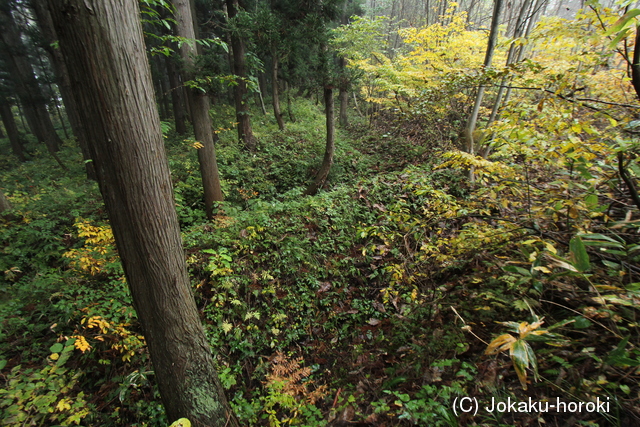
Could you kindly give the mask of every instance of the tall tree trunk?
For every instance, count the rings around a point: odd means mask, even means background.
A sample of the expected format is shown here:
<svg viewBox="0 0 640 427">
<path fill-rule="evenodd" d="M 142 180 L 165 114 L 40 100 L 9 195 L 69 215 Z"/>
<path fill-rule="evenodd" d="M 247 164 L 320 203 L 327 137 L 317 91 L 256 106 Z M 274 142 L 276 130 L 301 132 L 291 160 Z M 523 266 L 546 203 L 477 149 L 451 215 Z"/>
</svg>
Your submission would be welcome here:
<svg viewBox="0 0 640 427">
<path fill-rule="evenodd" d="M 186 124 L 185 104 L 183 87 L 173 56 L 167 56 L 165 59 L 168 75 L 171 94 L 171 100 L 176 132 L 180 135 L 186 135 L 187 131 Z"/>
<path fill-rule="evenodd" d="M 137 0 L 48 0 L 50 8 L 81 116 L 90 125 L 86 129 L 91 152 L 95 162 L 99 182 L 138 317 L 143 329 L 163 403 L 170 422 L 185 416 L 196 426 L 237 426 L 217 377 L 212 356 L 191 291 L 174 203 L 168 162 L 166 157 L 140 23 Z"/>
<path fill-rule="evenodd" d="M 335 148 L 334 135 L 335 135 L 334 114 L 333 89 L 329 87 L 325 87 L 324 94 L 326 121 L 326 141 L 325 152 L 322 164 L 312 184 L 307 189 L 304 194 L 309 195 L 315 195 L 320 188 L 324 185 L 329 174 L 332 165 Z"/>
<path fill-rule="evenodd" d="M 0 192 L 0 214 L 7 210 L 11 210 L 12 206 L 4 194 L 4 193 L 1 189 Z"/>
<path fill-rule="evenodd" d="M 340 56 L 339 61 L 339 67 L 340 73 L 339 82 L 340 80 L 339 89 L 339 93 L 338 97 L 339 101 L 339 123 L 341 127 L 346 127 L 348 124 L 348 117 L 347 113 L 348 103 L 348 90 L 350 82 L 346 70 L 346 60 L 344 56 Z M 346 23 L 347 21 L 346 15 L 343 15 L 343 23 Z"/>
<path fill-rule="evenodd" d="M 12 153 L 22 162 L 26 161 L 23 145 L 23 142 L 18 131 L 13 114 L 11 110 L 11 106 L 7 99 L 0 99 L 0 115 L 10 142 Z"/>
<path fill-rule="evenodd" d="M 261 109 L 263 115 L 267 116 L 267 112 L 264 100 L 264 94 L 262 82 L 262 78 L 258 77 L 257 82 L 258 80 L 258 86 L 256 102 L 257 106 Z M 258 74 L 262 75 L 265 74 L 261 72 Z"/>
<path fill-rule="evenodd" d="M 291 90 L 290 88 L 287 80 L 284 80 L 284 87 L 286 95 L 287 101 L 287 111 L 289 116 L 289 120 L 293 123 L 297 122 L 296 121 L 296 118 L 293 111 L 291 99 Z"/>
<path fill-rule="evenodd" d="M 234 98 L 235 104 L 238 135 L 239 139 L 249 151 L 255 151 L 257 142 L 252 130 L 248 100 L 248 90 L 246 81 L 247 75 L 246 71 L 245 44 L 241 36 L 235 32 L 231 32 L 230 36 L 233 53 L 233 70 L 237 80 L 237 84 L 234 88 Z M 226 0 L 228 14 L 231 20 L 237 15 L 238 9 L 238 0 Z"/>
<path fill-rule="evenodd" d="M 524 0 L 515 23 L 514 28 L 513 38 L 516 39 L 527 36 L 526 27 L 527 16 L 533 21 L 534 17 L 530 15 L 532 3 L 531 0 Z M 487 125 L 491 125 L 498 117 L 498 112 L 502 104 L 505 91 L 510 79 L 505 75 L 501 80 L 500 86 L 497 93 Z M 520 62 L 524 49 L 523 45 L 517 46 L 515 41 L 510 44 L 507 56 L 506 64 L 507 68 L 510 64 Z M 485 139 L 485 147 L 481 154 L 483 158 L 487 158 L 491 151 L 491 142 L 493 136 Z"/>
<path fill-rule="evenodd" d="M 63 169 L 67 169 L 56 153 L 60 148 L 62 142 L 56 132 L 46 107 L 47 101 L 35 76 L 33 68 L 26 55 L 27 50 L 22 41 L 20 30 L 14 21 L 12 14 L 7 5 L 1 5 L 0 10 L 0 25 L 1 29 L 0 36 L 6 55 L 6 63 L 10 73 L 11 79 L 15 84 L 16 92 L 22 103 L 29 127 L 40 143 L 44 143 L 51 155 Z"/>
<path fill-rule="evenodd" d="M 632 85 L 636 93 L 636 95 L 640 100 L 640 25 L 636 25 L 635 45 L 632 65 L 631 69 L 632 73 Z"/>
<path fill-rule="evenodd" d="M 280 106 L 278 72 L 278 57 L 275 49 L 272 53 L 273 62 L 272 60 L 272 101 L 274 112 L 275 117 L 279 128 L 282 132 L 285 128 L 285 126 Z"/>
<path fill-rule="evenodd" d="M 342 128 L 348 126 L 348 117 L 347 113 L 348 107 L 348 93 L 345 87 L 340 87 L 338 99 L 339 99 L 340 108 L 339 115 L 339 123 Z"/>
<path fill-rule="evenodd" d="M 213 202 L 224 200 L 220 182 L 215 147 L 215 139 L 217 135 L 213 133 L 211 116 L 209 115 L 210 103 L 208 96 L 197 89 L 188 89 L 187 94 L 187 100 L 190 106 L 191 116 L 196 140 L 201 143 L 202 147 L 198 149 L 198 157 L 203 184 L 206 214 L 208 218 L 213 218 Z M 172 0 L 175 8 L 176 30 L 178 36 L 191 40 L 195 40 L 195 31 L 192 17 L 190 0 Z M 194 58 L 197 54 L 195 43 L 183 43 L 179 50 L 185 67 L 183 71 L 183 81 L 189 81 L 194 79 Z"/>
<path fill-rule="evenodd" d="M 28 135 L 29 131 L 27 124 L 25 122 L 24 113 L 19 101 L 19 96 L 18 99 L 16 103 L 16 106 L 18 110 L 18 117 L 19 115 L 21 125 L 24 133 Z"/>
<path fill-rule="evenodd" d="M 84 125 L 79 116 L 77 106 L 71 90 L 71 85 L 67 70 L 60 49 L 55 48 L 54 45 L 58 38 L 56 33 L 48 6 L 45 0 L 34 0 L 30 3 L 35 14 L 37 22 L 44 40 L 43 49 L 47 52 L 55 74 L 59 90 L 65 107 L 65 111 L 74 135 L 81 150 L 85 166 L 85 171 L 89 179 L 93 180 L 97 179 L 93 163 L 90 156 L 85 135 Z"/>
<path fill-rule="evenodd" d="M 266 81 L 265 72 L 260 72 L 258 76 L 258 84 L 260 92 L 260 99 L 261 107 L 263 111 L 263 115 L 267 115 L 268 114 L 264 100 L 264 97 L 267 92 L 267 85 Z"/>
<path fill-rule="evenodd" d="M 39 50 L 36 50 L 36 55 L 41 71 L 43 75 L 43 80 L 47 86 L 49 91 L 46 99 L 52 102 L 57 114 L 64 135 L 66 140 L 70 139 L 65 122 L 63 116 L 59 107 L 58 98 L 54 89 L 53 82 L 51 78 L 47 73 L 47 68 L 44 62 Z M 48 105 L 50 108 L 51 104 L 49 101 Z"/>
<path fill-rule="evenodd" d="M 475 143 L 473 134 L 475 130 L 479 111 L 484 94 L 485 87 L 481 85 L 478 90 L 473 108 L 468 120 L 465 130 L 465 135 L 467 143 L 467 150 L 470 154 L 475 155 Z M 495 0 L 490 33 L 487 46 L 484 62 L 484 69 L 489 68 L 491 65 L 497 39 L 500 16 L 502 5 L 502 0 Z M 475 177 L 473 168 L 471 166 L 469 176 L 471 182 L 475 182 Z"/>
<path fill-rule="evenodd" d="M 230 31 L 225 31 L 225 41 L 229 48 L 227 52 L 227 58 L 229 66 L 230 72 L 234 74 L 234 60 L 233 47 L 231 39 Z M 226 94 L 229 104 L 235 104 L 235 88 L 231 85 L 227 85 L 227 92 Z M 229 22 L 229 15 L 226 0 L 222 4 L 222 11 L 226 21 Z"/>
<path fill-rule="evenodd" d="M 159 107 L 160 116 L 161 120 L 169 120 L 171 117 L 171 111 L 169 97 L 169 90 L 166 78 L 167 76 L 167 72 L 165 63 L 160 56 L 157 55 L 152 58 L 153 63 L 152 66 L 152 76 L 156 77 L 154 79 L 156 90 L 156 96 Z"/>
<path fill-rule="evenodd" d="M 425 0 L 424 4 L 425 10 L 424 8 L 425 20 L 425 25 L 428 26 L 429 26 L 431 22 L 430 17 L 431 11 L 431 7 L 430 0 Z"/>
<path fill-rule="evenodd" d="M 354 102 L 354 105 L 357 112 L 360 117 L 364 117 L 364 115 L 360 109 L 358 104 L 357 97 L 355 91 L 351 93 L 352 94 Z"/>
</svg>

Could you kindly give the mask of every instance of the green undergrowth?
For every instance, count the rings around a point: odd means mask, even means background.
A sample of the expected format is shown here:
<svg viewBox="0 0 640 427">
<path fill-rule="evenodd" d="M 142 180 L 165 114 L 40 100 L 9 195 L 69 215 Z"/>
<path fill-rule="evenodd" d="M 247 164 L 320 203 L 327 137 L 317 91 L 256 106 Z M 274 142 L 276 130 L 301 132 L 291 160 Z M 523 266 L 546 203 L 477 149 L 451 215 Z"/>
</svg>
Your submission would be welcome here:
<svg viewBox="0 0 640 427">
<path fill-rule="evenodd" d="M 607 197 L 618 197 L 615 186 L 607 186 L 610 167 L 603 162 L 591 170 L 590 186 L 584 186 L 565 166 L 548 165 L 533 172 L 504 148 L 493 161 L 476 163 L 477 183 L 472 186 L 465 177 L 470 160 L 464 154 L 435 152 L 430 143 L 409 138 L 397 129 L 377 123 L 367 132 L 363 122 L 338 132 L 335 165 L 326 188 L 313 197 L 302 195 L 320 162 L 324 147 L 324 120 L 320 106 L 305 100 L 294 103 L 296 122 L 280 133 L 269 117 L 255 116 L 254 127 L 260 142 L 256 154 L 248 154 L 234 142 L 232 111 L 218 106 L 211 112 L 219 132 L 218 157 L 226 201 L 218 204 L 212 222 L 203 219 L 196 153 L 191 141 L 168 132 L 166 139 L 192 287 L 218 364 L 220 377 L 242 425 L 280 426 L 367 425 L 527 425 L 537 422 L 589 425 L 630 425 L 637 408 L 638 327 L 637 307 L 640 290 L 629 267 L 638 264 L 637 224 L 606 208 Z M 0 240 L 3 245 L 0 310 L 0 416 L 10 424 L 167 426 L 154 383 L 153 370 L 138 326 L 96 184 L 86 182 L 79 166 L 66 175 L 42 155 L 18 167 L 3 156 L 2 188 L 15 208 L 0 219 Z M 475 416 L 454 411 L 454 401 L 469 396 L 488 406 L 492 399 L 581 402 L 610 399 L 607 413 L 551 414 L 481 412 Z M 579 171 L 591 166 L 576 155 L 573 164 Z M 78 157 L 69 145 L 63 158 Z M 485 353 L 487 347 L 508 352 Z"/>
</svg>

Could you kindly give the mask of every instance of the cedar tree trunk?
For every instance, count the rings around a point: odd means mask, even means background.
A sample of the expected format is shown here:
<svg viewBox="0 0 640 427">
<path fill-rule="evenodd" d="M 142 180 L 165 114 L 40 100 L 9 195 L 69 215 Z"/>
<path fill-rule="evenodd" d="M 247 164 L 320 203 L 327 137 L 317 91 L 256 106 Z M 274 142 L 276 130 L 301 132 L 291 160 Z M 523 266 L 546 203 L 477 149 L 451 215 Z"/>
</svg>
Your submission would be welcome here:
<svg viewBox="0 0 640 427">
<path fill-rule="evenodd" d="M 67 169 L 56 154 L 62 143 L 54 128 L 47 110 L 47 101 L 36 78 L 31 64 L 26 54 L 27 50 L 21 38 L 21 33 L 13 18 L 12 14 L 7 5 L 3 5 L 0 9 L 0 38 L 7 56 L 5 60 L 12 80 L 15 84 L 17 94 L 23 106 L 28 125 L 38 141 L 45 144 L 49 152 L 62 168 Z"/>
<path fill-rule="evenodd" d="M 348 126 L 348 117 L 347 113 L 348 103 L 348 93 L 346 88 L 341 87 L 339 91 L 339 95 L 338 97 L 340 105 L 339 118 L 339 122 L 340 126 L 344 127 Z"/>
<path fill-rule="evenodd" d="M 6 197 L 5 197 L 4 193 L 0 190 L 0 213 L 2 213 L 7 210 L 11 209 L 12 207 L 10 203 Z"/>
<path fill-rule="evenodd" d="M 274 112 L 275 117 L 277 121 L 279 129 L 282 131 L 285 129 L 285 126 L 280 106 L 279 90 L 278 85 L 278 58 L 276 53 L 274 50 L 273 54 L 272 73 L 272 101 Z"/>
<path fill-rule="evenodd" d="M 237 84 L 234 88 L 234 98 L 235 104 L 238 135 L 239 139 L 249 151 L 255 151 L 257 142 L 252 130 L 248 100 L 248 90 L 246 81 L 247 75 L 246 70 L 245 47 L 244 41 L 240 35 L 232 31 L 230 35 L 233 54 L 233 70 L 237 80 Z M 237 15 L 238 9 L 238 0 L 226 0 L 227 7 L 229 18 L 232 19 Z"/>
<path fill-rule="evenodd" d="M 324 89 L 324 95 L 326 119 L 326 143 L 325 152 L 322 164 L 313 182 L 303 194 L 310 195 L 315 195 L 320 188 L 324 185 L 330 171 L 333 161 L 335 147 L 334 140 L 335 129 L 334 122 L 334 114 L 333 91 L 329 86 Z"/>
<path fill-rule="evenodd" d="M 85 171 L 88 178 L 95 181 L 97 179 L 92 161 L 88 150 L 83 122 L 80 118 L 74 97 L 71 89 L 71 85 L 65 63 L 60 49 L 53 47 L 58 38 L 54 28 L 51 16 L 46 0 L 33 0 L 31 5 L 36 17 L 44 41 L 43 46 L 48 55 L 55 74 L 57 83 L 73 133 L 77 141 L 81 151 L 85 165 Z"/>
<path fill-rule="evenodd" d="M 0 99 L 0 115 L 10 142 L 12 153 L 22 162 L 27 161 L 24 153 L 23 142 L 18 131 L 13 114 L 11 110 L 11 106 L 7 100 Z"/>
<path fill-rule="evenodd" d="M 195 137 L 202 147 L 198 149 L 198 158 L 203 184 L 206 214 L 209 219 L 213 216 L 212 206 L 215 201 L 223 201 L 224 197 L 221 188 L 215 148 L 215 139 L 217 135 L 213 133 L 211 116 L 209 115 L 210 101 L 207 95 L 198 89 L 187 89 L 187 100 L 190 106 L 191 120 L 193 124 Z M 193 24 L 191 0 L 172 0 L 175 8 L 176 30 L 177 35 L 188 40 L 195 40 L 195 30 Z M 194 57 L 198 54 L 194 43 L 183 43 L 180 48 L 180 52 L 185 68 L 183 74 L 185 82 L 194 79 Z"/>
<path fill-rule="evenodd" d="M 632 72 L 632 84 L 636 93 L 636 95 L 640 100 L 640 25 L 637 25 L 636 28 L 635 43 L 633 59 L 631 70 Z"/>
<path fill-rule="evenodd" d="M 91 125 L 86 128 L 90 152 L 95 163 L 99 186 L 103 196 L 138 317 L 143 329 L 163 403 L 170 422 L 184 416 L 197 426 L 236 426 L 213 365 L 213 359 L 191 291 L 176 213 L 168 164 L 165 152 L 141 27 L 137 0 L 48 0 L 60 46 L 72 82 L 72 86 L 82 119 Z"/>
<path fill-rule="evenodd" d="M 185 107 L 184 92 L 180 78 L 173 56 L 165 57 L 167 71 L 169 79 L 169 83 L 171 95 L 172 106 L 176 132 L 180 135 L 184 135 L 187 133 Z"/>
</svg>

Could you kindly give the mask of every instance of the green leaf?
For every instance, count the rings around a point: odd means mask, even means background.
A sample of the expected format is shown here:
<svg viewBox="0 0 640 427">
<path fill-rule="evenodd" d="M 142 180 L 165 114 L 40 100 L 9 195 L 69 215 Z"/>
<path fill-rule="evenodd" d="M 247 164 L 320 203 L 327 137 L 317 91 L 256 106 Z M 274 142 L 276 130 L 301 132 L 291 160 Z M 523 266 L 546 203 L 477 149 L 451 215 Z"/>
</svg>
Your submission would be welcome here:
<svg viewBox="0 0 640 427">
<path fill-rule="evenodd" d="M 614 39 L 610 42 L 609 47 L 611 48 L 615 48 L 621 40 L 627 37 L 631 31 L 628 27 L 622 31 L 620 31 Z"/>
<path fill-rule="evenodd" d="M 57 353 L 61 352 L 64 348 L 63 344 L 61 343 L 57 343 L 53 345 L 49 349 L 51 353 Z"/>
<path fill-rule="evenodd" d="M 233 328 L 233 324 L 232 324 L 228 322 L 223 322 L 222 324 L 222 328 L 225 333 L 225 334 L 229 332 Z"/>
<path fill-rule="evenodd" d="M 608 267 L 614 270 L 620 270 L 621 268 L 620 264 L 606 260 L 602 260 L 602 263 Z"/>
<path fill-rule="evenodd" d="M 580 272 L 584 272 L 590 269 L 590 265 L 589 256 L 583 243 L 580 236 L 574 236 L 570 242 L 570 250 L 572 257 L 573 262 L 573 266 Z"/>
<path fill-rule="evenodd" d="M 517 340 L 512 344 L 510 353 L 516 373 L 524 390 L 527 390 L 527 385 L 526 380 L 527 376 L 526 369 L 529 365 L 529 356 L 528 345 L 525 341 L 521 340 Z"/>
<path fill-rule="evenodd" d="M 588 209 L 592 210 L 597 208 L 598 204 L 598 198 L 595 194 L 591 194 L 585 197 L 585 203 Z"/>
<path fill-rule="evenodd" d="M 547 327 L 546 329 L 549 331 L 550 331 L 557 328 L 563 327 L 570 323 L 573 323 L 577 320 L 574 318 L 569 318 L 556 323 Z"/>
<path fill-rule="evenodd" d="M 606 37 L 607 36 L 620 31 L 626 27 L 630 22 L 634 18 L 640 14 L 640 9 L 632 9 L 626 13 L 611 27 L 605 33 Z"/>
<path fill-rule="evenodd" d="M 518 274 L 529 277 L 531 276 L 531 272 L 528 270 L 524 269 L 524 268 L 513 265 L 507 265 L 503 267 L 504 271 Z"/>
<path fill-rule="evenodd" d="M 577 329 L 585 329 L 591 326 L 592 322 L 586 318 L 582 316 L 577 316 L 573 319 L 575 320 L 574 324 L 574 328 Z"/>
<path fill-rule="evenodd" d="M 610 353 L 605 362 L 610 365 L 623 365 L 635 367 L 636 366 L 640 366 L 640 360 L 635 360 L 627 357 L 627 352 L 625 348 L 629 341 L 629 337 L 626 337 L 619 343 L 615 350 Z"/>
<path fill-rule="evenodd" d="M 534 375 L 534 380 L 538 380 L 539 379 L 538 370 L 537 359 L 533 350 L 529 344 L 525 342 L 525 348 L 527 353 L 530 366 Z"/>
<path fill-rule="evenodd" d="M 621 248 L 624 248 L 623 244 L 624 242 L 619 239 L 615 239 L 609 236 L 602 234 L 596 233 L 592 233 L 590 234 L 581 234 L 580 236 L 583 240 L 590 241 L 596 241 L 603 240 L 619 244 Z M 617 237 L 619 236 L 615 235 L 613 236 Z"/>
<path fill-rule="evenodd" d="M 623 338 L 616 348 L 616 349 L 611 352 L 609 356 L 609 358 L 617 358 L 622 356 L 625 354 L 625 350 L 624 350 L 630 338 L 629 336 L 624 338 Z"/>
</svg>

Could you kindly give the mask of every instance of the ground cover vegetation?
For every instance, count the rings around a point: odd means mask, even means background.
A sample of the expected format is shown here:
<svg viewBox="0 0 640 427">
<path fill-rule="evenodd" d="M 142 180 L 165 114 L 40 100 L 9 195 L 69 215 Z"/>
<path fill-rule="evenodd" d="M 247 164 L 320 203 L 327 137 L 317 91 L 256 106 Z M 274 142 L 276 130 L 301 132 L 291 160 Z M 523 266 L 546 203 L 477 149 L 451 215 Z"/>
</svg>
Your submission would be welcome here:
<svg viewBox="0 0 640 427">
<path fill-rule="evenodd" d="M 545 425 L 640 426 L 640 280 L 638 126 L 638 11 L 626 3 L 589 1 L 580 10 L 571 3 L 522 0 L 498 11 L 483 2 L 369 2 L 362 4 L 323 2 L 194 3 L 202 49 L 186 74 L 177 46 L 194 42 L 174 35 L 174 7 L 165 1 L 140 2 L 190 281 L 223 388 L 240 425 L 271 426 Z M 98 186 L 92 179 L 90 157 L 80 147 L 84 133 L 75 122 L 60 79 L 46 81 L 55 61 L 42 47 L 43 25 L 30 3 L 3 1 L 1 19 L 15 21 L 27 48 L 25 56 L 46 95 L 28 97 L 4 56 L 0 59 L 3 131 L 0 141 L 0 244 L 0 417 L 6 425 L 166 426 L 191 424 L 189 420 L 166 419 L 148 351 Z M 208 108 L 223 201 L 204 198 L 202 144 L 185 116 L 185 87 L 208 94 L 214 101 Z M 499 402 L 608 402 L 605 411 L 486 411 L 493 399 Z M 44 144 L 25 116 L 39 103 L 49 106 L 53 128 L 70 130 L 58 150 Z M 491 22 L 499 29 L 492 67 L 483 67 Z M 462 413 L 455 403 L 465 396 L 480 401 L 479 413 Z M 334 88 L 340 111 L 337 128 L 324 101 Z M 465 134 L 480 91 L 481 97 L 470 142 Z M 330 168 L 314 195 L 306 195 L 325 165 Z M 228 50 L 245 49 L 243 58 Z M 6 39 L 0 48 L 13 53 Z"/>
</svg>

